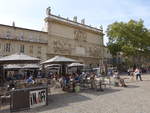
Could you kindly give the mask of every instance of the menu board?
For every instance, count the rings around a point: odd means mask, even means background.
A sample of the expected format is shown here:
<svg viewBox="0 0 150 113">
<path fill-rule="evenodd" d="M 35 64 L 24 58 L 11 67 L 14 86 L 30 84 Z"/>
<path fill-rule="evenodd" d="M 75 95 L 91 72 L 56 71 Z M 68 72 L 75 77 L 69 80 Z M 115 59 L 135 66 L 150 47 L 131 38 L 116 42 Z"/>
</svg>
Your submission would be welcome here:
<svg viewBox="0 0 150 113">
<path fill-rule="evenodd" d="M 46 105 L 47 97 L 46 89 L 40 89 L 42 90 L 31 91 L 29 92 L 29 96 L 30 108 L 33 108 L 41 106 Z"/>
</svg>

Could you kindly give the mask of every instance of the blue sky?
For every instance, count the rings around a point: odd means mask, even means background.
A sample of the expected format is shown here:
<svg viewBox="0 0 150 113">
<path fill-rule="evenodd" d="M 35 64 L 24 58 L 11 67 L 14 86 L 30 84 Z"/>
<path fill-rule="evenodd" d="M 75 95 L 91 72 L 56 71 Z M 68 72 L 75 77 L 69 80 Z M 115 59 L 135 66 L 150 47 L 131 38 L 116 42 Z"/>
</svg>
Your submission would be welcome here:
<svg viewBox="0 0 150 113">
<path fill-rule="evenodd" d="M 44 25 L 44 19 L 46 16 L 45 11 L 48 6 L 51 6 L 53 14 L 58 15 L 60 14 L 63 17 L 69 17 L 71 20 L 73 16 L 78 16 L 78 21 L 79 21 L 83 18 L 85 18 L 85 23 L 94 27 L 98 27 L 103 24 L 104 30 L 105 30 L 109 24 L 110 24 L 116 21 L 122 21 L 126 22 L 131 19 L 135 19 L 136 20 L 140 19 L 140 18 L 144 20 L 144 23 L 147 28 L 150 28 L 150 12 L 149 14 L 150 8 L 150 1 L 148 0 L 0 0 L 0 24 L 2 24 L 11 25 L 14 20 L 16 24 L 16 26 L 34 29 L 41 30 L 43 25 Z M 107 42 L 107 38 L 105 36 L 105 43 Z"/>
</svg>

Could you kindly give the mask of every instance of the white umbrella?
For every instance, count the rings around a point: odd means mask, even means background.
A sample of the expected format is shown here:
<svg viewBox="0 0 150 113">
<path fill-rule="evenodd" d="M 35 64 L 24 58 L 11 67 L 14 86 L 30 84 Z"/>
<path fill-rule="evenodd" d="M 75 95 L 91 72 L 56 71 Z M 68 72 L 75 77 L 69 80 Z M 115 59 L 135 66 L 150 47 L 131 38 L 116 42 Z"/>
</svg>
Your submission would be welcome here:
<svg viewBox="0 0 150 113">
<path fill-rule="evenodd" d="M 69 58 L 68 58 L 61 56 L 56 56 L 42 63 L 43 64 L 48 64 L 53 63 L 62 64 L 69 63 L 78 62 L 76 60 Z"/>
<path fill-rule="evenodd" d="M 77 67 L 86 66 L 84 64 L 78 63 L 71 63 L 73 64 L 69 64 L 68 67 Z"/>
<path fill-rule="evenodd" d="M 5 66 L 4 65 L 4 69 L 20 69 L 23 68 L 19 65 L 15 64 L 10 64 Z"/>
<path fill-rule="evenodd" d="M 66 75 L 66 64 L 73 63 L 74 62 L 78 62 L 76 60 L 69 58 L 68 58 L 61 56 L 56 56 L 42 63 L 43 64 L 61 64 L 61 71 L 60 71 L 62 75 Z"/>
<path fill-rule="evenodd" d="M 17 64 L 30 63 L 37 63 L 41 60 L 40 59 L 26 55 L 22 53 L 15 53 L 17 54 L 13 54 L 9 56 L 7 56 L 0 58 L 0 64 Z"/>
<path fill-rule="evenodd" d="M 25 69 L 38 69 L 39 67 L 39 65 L 37 64 L 27 64 L 22 67 Z"/>
<path fill-rule="evenodd" d="M 48 67 L 60 67 L 62 65 L 58 64 L 52 64 L 44 66 L 47 68 Z"/>
</svg>

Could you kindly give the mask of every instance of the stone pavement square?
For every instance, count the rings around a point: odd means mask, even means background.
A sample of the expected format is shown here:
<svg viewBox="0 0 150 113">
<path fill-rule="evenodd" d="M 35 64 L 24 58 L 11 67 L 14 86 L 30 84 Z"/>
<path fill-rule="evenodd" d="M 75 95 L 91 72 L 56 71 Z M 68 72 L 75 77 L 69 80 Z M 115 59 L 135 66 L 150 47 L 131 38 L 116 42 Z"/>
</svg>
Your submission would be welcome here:
<svg viewBox="0 0 150 113">
<path fill-rule="evenodd" d="M 90 90 L 84 90 L 79 93 L 65 93 L 57 91 L 56 92 L 56 93 L 49 96 L 49 105 L 47 106 L 29 110 L 23 112 L 34 113 L 150 113 L 150 76 L 149 74 L 141 76 L 143 77 L 143 81 L 138 81 L 132 80 L 127 76 L 123 76 L 128 86 L 127 88 L 117 87 L 106 88 L 103 92 L 98 92 Z M 1 111 L 0 113 L 3 112 L 9 112 L 8 110 L 6 111 Z"/>
</svg>

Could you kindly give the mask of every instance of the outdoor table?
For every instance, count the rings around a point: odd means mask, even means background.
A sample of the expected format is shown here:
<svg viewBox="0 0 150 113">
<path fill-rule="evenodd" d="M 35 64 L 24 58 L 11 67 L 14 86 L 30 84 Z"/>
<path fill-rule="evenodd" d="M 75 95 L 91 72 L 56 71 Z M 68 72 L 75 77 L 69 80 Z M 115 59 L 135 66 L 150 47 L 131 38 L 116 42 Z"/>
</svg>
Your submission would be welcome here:
<svg viewBox="0 0 150 113">
<path fill-rule="evenodd" d="M 10 92 L 11 97 L 10 102 L 10 110 L 13 111 L 19 111 L 32 108 L 38 107 L 46 105 L 48 105 L 48 86 L 46 85 L 38 87 L 24 88 L 20 89 L 16 89 Z"/>
</svg>

